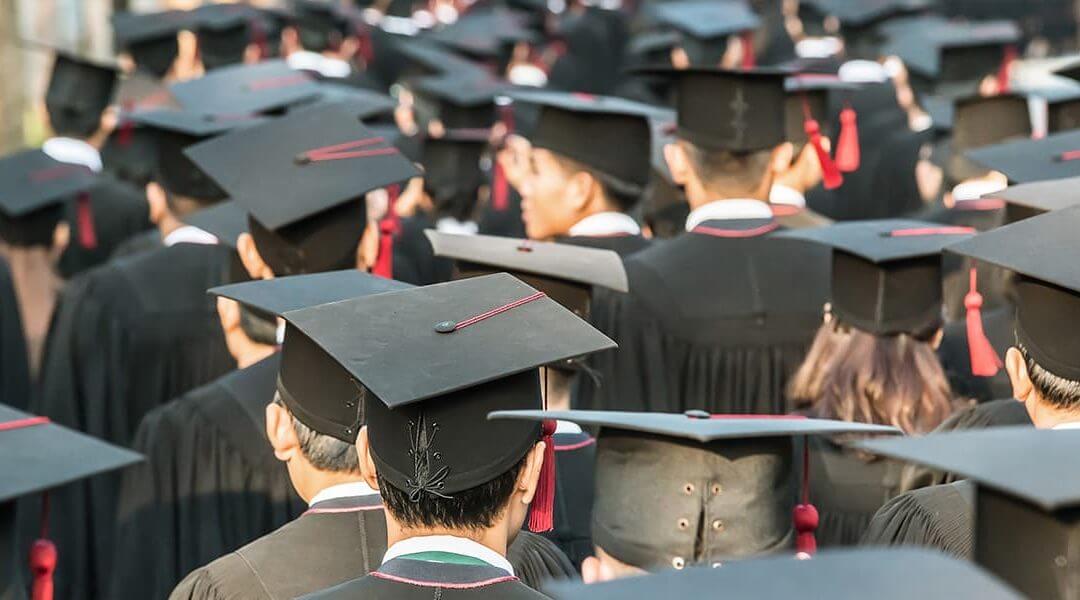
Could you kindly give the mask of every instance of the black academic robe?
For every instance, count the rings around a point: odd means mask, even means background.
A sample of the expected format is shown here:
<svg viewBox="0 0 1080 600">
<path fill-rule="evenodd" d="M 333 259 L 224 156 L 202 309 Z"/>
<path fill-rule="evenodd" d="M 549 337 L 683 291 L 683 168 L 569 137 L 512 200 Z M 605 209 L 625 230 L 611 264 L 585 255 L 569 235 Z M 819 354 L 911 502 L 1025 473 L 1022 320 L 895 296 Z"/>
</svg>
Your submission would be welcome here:
<svg viewBox="0 0 1080 600">
<path fill-rule="evenodd" d="M 773 220 L 719 220 L 702 223 L 695 231 L 657 244 L 625 260 L 630 289 L 628 295 L 600 289 L 595 292 L 591 308 L 591 322 L 619 344 L 618 349 L 589 357 L 588 363 L 598 374 L 603 386 L 581 385 L 582 378 L 575 388 L 574 406 L 581 409 L 677 412 L 699 408 L 715 413 L 785 413 L 784 388 L 801 361 L 820 324 L 829 284 L 829 251 L 801 241 L 767 236 L 778 227 Z"/>
<path fill-rule="evenodd" d="M 265 407 L 273 399 L 280 360 L 277 353 L 245 369 L 231 372 L 146 414 L 134 438 L 133 448 L 146 456 L 146 461 L 125 472 L 118 504 L 112 598 L 163 598 L 187 573 L 292 521 L 308 508 L 295 492 L 284 464 L 276 459 L 265 433 Z M 163 541 L 150 547 L 145 544 L 148 535 Z"/>
<path fill-rule="evenodd" d="M 308 596 L 303 596 L 304 600 L 361 599 L 375 598 L 391 600 L 452 600 L 470 598 L 495 598 L 505 600 L 523 600 L 547 598 L 524 584 L 519 579 L 496 567 L 483 565 L 440 563 L 404 558 L 396 558 L 382 565 L 376 570 L 365 576 Z"/>
<path fill-rule="evenodd" d="M 264 599 L 268 600 L 289 599 L 337 585 L 373 570 L 379 566 L 387 546 L 386 522 L 383 515 L 381 498 L 377 494 L 319 501 L 294 521 L 192 572 L 169 595 L 170 600 L 222 600 L 230 598 Z"/>
<path fill-rule="evenodd" d="M 507 237 L 522 238 L 527 237 L 522 219 L 521 204 L 522 200 L 520 195 L 513 187 L 508 185 L 506 206 L 497 208 L 490 201 L 482 206 L 480 219 L 478 225 L 480 234 Z"/>
<path fill-rule="evenodd" d="M 120 258 L 130 256 L 157 249 L 163 247 L 162 239 L 159 231 L 155 229 L 134 235 L 116 247 L 113 253 L 113 258 Z"/>
<path fill-rule="evenodd" d="M 22 323 L 11 274 L 6 262 L 0 257 L 0 396 L 4 403 L 20 410 L 26 410 L 31 401 L 30 397 L 32 390 L 27 351 Z"/>
<path fill-rule="evenodd" d="M 208 288 L 225 283 L 233 250 L 223 246 L 184 243 L 105 264 L 71 281 L 59 298 L 43 360 L 40 390 L 30 411 L 117 445 L 129 446 L 136 428 L 145 413 L 168 400 L 224 374 L 236 365 L 225 347 L 214 300 L 205 293 Z M 50 493 L 53 533 L 62 551 L 56 575 L 57 597 L 71 599 L 105 596 L 111 565 L 114 520 L 121 475 L 113 472 L 60 488 Z M 23 542 L 35 534 L 29 530 Z"/>
<path fill-rule="evenodd" d="M 817 437 L 810 440 L 810 500 L 818 510 L 820 519 L 815 535 L 819 548 L 858 545 L 871 520 L 882 505 L 899 492 L 902 465 L 894 461 L 857 455 L 828 439 Z"/>
<path fill-rule="evenodd" d="M 953 391 L 959 397 L 972 398 L 980 402 L 1012 397 L 1012 389 L 1006 372 L 1003 367 L 996 375 L 989 377 L 976 376 L 971 373 L 971 362 L 965 320 L 960 320 L 946 325 L 938 354 L 940 360 Z M 1015 343 L 1014 308 L 1007 306 L 983 312 L 982 316 L 983 328 L 992 346 L 1000 358 L 1004 359 L 1005 353 Z"/>
<path fill-rule="evenodd" d="M 400 231 L 395 236 L 393 248 L 393 279 L 416 285 L 428 285 L 450 281 L 453 271 L 453 260 L 435 256 L 433 249 L 423 231 L 435 228 L 435 222 L 426 214 L 419 212 L 415 215 L 400 220 Z"/>
<path fill-rule="evenodd" d="M 107 261 L 121 244 L 133 236 L 146 231 L 152 227 L 145 192 L 104 173 L 98 177 L 94 186 L 88 191 L 89 195 L 93 225 L 94 245 L 90 246 L 84 244 L 80 231 L 77 203 L 69 203 L 65 210 L 65 219 L 71 230 L 71 241 L 61 256 L 58 269 L 62 276 L 69 278 Z"/>
<path fill-rule="evenodd" d="M 27 573 L 28 566 L 25 554 L 20 552 L 16 539 L 16 503 L 12 501 L 0 502 L 0 600 L 26 600 Z"/>
<path fill-rule="evenodd" d="M 933 486 L 916 490 L 899 495 L 881 508 L 870 523 L 862 541 L 863 546 L 915 546 L 939 551 L 961 559 L 971 560 L 973 551 L 973 522 L 975 487 L 972 482 L 962 480 L 953 483 Z"/>
<path fill-rule="evenodd" d="M 640 235 L 630 234 L 617 234 L 605 236 L 570 236 L 559 238 L 555 241 L 562 243 L 602 249 L 612 250 L 624 258 L 643 250 L 651 245 L 651 240 Z"/>
<path fill-rule="evenodd" d="M 583 560 L 594 553 L 591 535 L 591 520 L 594 490 L 596 440 L 587 433 L 555 433 L 553 437 L 556 462 L 556 490 L 553 520 L 553 530 L 542 535 L 554 543 L 570 560 L 579 571 Z"/>
</svg>

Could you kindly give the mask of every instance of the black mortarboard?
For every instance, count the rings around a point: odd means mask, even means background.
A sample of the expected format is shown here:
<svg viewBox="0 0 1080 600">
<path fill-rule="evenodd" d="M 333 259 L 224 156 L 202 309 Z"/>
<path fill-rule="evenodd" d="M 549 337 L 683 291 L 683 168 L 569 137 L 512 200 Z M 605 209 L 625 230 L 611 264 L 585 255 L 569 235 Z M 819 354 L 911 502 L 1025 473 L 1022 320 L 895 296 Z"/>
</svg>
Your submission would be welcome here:
<svg viewBox="0 0 1080 600">
<path fill-rule="evenodd" d="M 333 3 L 323 0 L 292 0 L 290 21 L 296 27 L 302 47 L 306 50 L 314 52 L 322 52 L 336 49 L 342 40 L 345 26 L 345 19 Z"/>
<path fill-rule="evenodd" d="M 1040 139 L 1012 141 L 967 151 L 966 156 L 973 162 L 989 169 L 1004 173 L 1012 184 L 1080 176 L 1080 130 L 1051 135 Z"/>
<path fill-rule="evenodd" d="M 974 233 L 971 229 L 909 220 L 880 220 L 836 224 L 827 227 L 795 230 L 778 235 L 817 242 L 832 247 L 832 311 L 842 322 L 877 335 L 893 335 L 903 333 L 918 335 L 930 333 L 941 325 L 942 277 L 941 251 L 946 246 Z"/>
<path fill-rule="evenodd" d="M 645 569 L 677 568 L 784 550 L 790 547 L 792 509 L 797 499 L 793 436 L 847 434 L 899 434 L 894 427 L 789 416 L 711 415 L 698 411 L 683 414 L 601 411 L 548 411 L 526 410 L 493 412 L 490 419 L 563 420 L 598 429 L 595 490 L 592 530 L 593 542 L 617 560 Z"/>
<path fill-rule="evenodd" d="M 717 69 L 692 68 L 683 70 L 652 71 L 675 79 L 677 118 L 677 136 L 705 149 L 745 153 L 771 149 L 787 140 L 784 120 L 786 95 L 784 85 L 785 72 L 777 70 L 734 71 Z"/>
<path fill-rule="evenodd" d="M 924 549 L 869 549 L 839 549 L 822 552 L 809 561 L 782 557 L 772 557 L 726 563 L 720 568 L 699 568 L 681 572 L 669 572 L 588 585 L 577 583 L 553 583 L 543 588 L 545 594 L 556 600 L 633 600 L 666 597 L 680 598 L 709 597 L 719 590 L 733 590 L 743 599 L 805 598 L 828 598 L 832 600 L 863 600 L 871 595 L 877 600 L 906 600 L 917 597 L 926 600 L 951 600 L 957 598 L 978 598 L 986 600 L 1020 600 L 1021 597 L 993 576 L 967 562 Z"/>
<path fill-rule="evenodd" d="M 307 74 L 289 68 L 285 62 L 280 60 L 273 60 L 251 65 L 234 65 L 217 69 L 200 78 L 174 84 L 170 90 L 181 105 L 192 110 L 218 114 L 247 114 L 269 112 L 318 97 L 320 93 L 318 84 Z"/>
<path fill-rule="evenodd" d="M 506 273 L 367 297 L 287 313 L 286 348 L 293 336 L 304 336 L 341 364 L 354 377 L 358 397 L 365 401 L 371 451 L 380 477 L 416 498 L 429 494 L 448 497 L 488 482 L 512 469 L 540 438 L 541 427 L 529 422 L 487 422 L 487 414 L 493 410 L 536 408 L 542 406 L 538 367 L 616 346 L 613 342 L 554 301 Z M 317 430 L 350 442 L 356 436 L 356 422 L 327 421 Z"/>
<path fill-rule="evenodd" d="M 51 424 L 47 418 L 33 416 L 0 403 L 0 469 L 5 474 L 0 480 L 0 503 L 63 485 L 81 479 L 134 464 L 142 458 L 139 454 L 56 424 Z"/>
<path fill-rule="evenodd" d="M 355 251 L 366 221 L 363 197 L 366 192 L 410 179 L 420 173 L 387 139 L 372 132 L 344 105 L 332 104 L 295 112 L 275 120 L 234 132 L 186 149 L 185 154 L 251 215 L 250 230 L 264 259 L 279 276 L 343 268 L 355 264 Z"/>
<path fill-rule="evenodd" d="M 240 235 L 249 232 L 248 223 L 248 213 L 233 200 L 222 202 L 190 214 L 182 218 L 185 223 L 214 235 L 220 243 L 235 248 Z"/>
<path fill-rule="evenodd" d="M 197 35 L 200 58 L 207 71 L 233 64 L 243 63 L 244 54 L 253 37 L 252 30 L 262 26 L 261 14 L 255 8 L 241 4 L 212 4 L 199 7 L 193 11 L 193 19 L 197 25 Z"/>
<path fill-rule="evenodd" d="M 51 245 L 55 227 L 63 215 L 63 204 L 78 192 L 83 191 L 95 184 L 95 175 L 85 166 L 60 162 L 53 159 L 40 150 L 25 150 L 0 158 L 0 239 L 10 244 L 19 246 L 38 245 Z"/>
<path fill-rule="evenodd" d="M 970 150 L 1017 139 L 1031 139 L 1032 129 L 1027 97 L 1019 94 L 1002 94 L 989 97 L 974 96 L 957 100 L 954 105 L 952 124 L 951 158 L 947 166 L 950 175 L 956 182 L 979 176 L 987 171 L 973 164 L 964 155 Z"/>
<path fill-rule="evenodd" d="M 59 50 L 56 55 L 46 93 L 45 102 L 51 124 L 58 136 L 88 137 L 98 130 L 103 112 L 111 102 L 116 86 L 118 72 L 113 65 L 99 62 Z"/>
<path fill-rule="evenodd" d="M 1043 88 L 1032 90 L 1031 94 L 1043 97 L 1047 102 L 1047 133 L 1051 134 L 1080 128 L 1080 86 L 1070 82 L 1068 87 Z"/>
<path fill-rule="evenodd" d="M 446 215 L 464 221 L 471 217 L 477 201 L 479 188 L 486 183 L 486 177 L 481 167 L 481 158 L 488 145 L 488 137 L 485 133 L 466 135 L 459 135 L 453 129 L 441 138 L 427 138 L 422 141 L 420 162 L 423 168 L 424 189 L 431 196 L 438 215 Z"/>
<path fill-rule="evenodd" d="M 231 299 L 240 303 L 277 316 L 293 311 L 376 294 L 413 288 L 410 284 L 376 276 L 354 269 L 344 270 L 244 282 L 215 287 L 208 290 L 209 294 Z"/>
<path fill-rule="evenodd" d="M 393 79 L 408 80 L 419 77 L 435 76 L 450 72 L 479 74 L 484 72 L 482 67 L 435 44 L 423 39 L 406 38 L 393 45 L 393 51 L 404 59 L 405 63 Z"/>
<path fill-rule="evenodd" d="M 635 35 L 629 40 L 627 53 L 632 58 L 634 66 L 660 66 L 670 64 L 670 53 L 673 48 L 679 45 L 681 37 L 677 31 L 645 31 Z"/>
<path fill-rule="evenodd" d="M 321 81 L 318 85 L 320 96 L 313 104 L 341 103 L 346 105 L 362 121 L 377 120 L 383 117 L 392 115 L 397 103 L 391 96 L 375 91 L 335 82 L 327 81 Z M 306 104 L 298 107 L 299 110 L 313 105 Z"/>
<path fill-rule="evenodd" d="M 896 440 L 877 440 L 860 443 L 859 447 L 870 452 L 937 468 L 974 480 L 976 485 L 974 508 L 974 561 L 1003 579 L 1027 597 L 1040 599 L 1071 598 L 1077 586 L 1075 570 L 1077 540 L 1080 536 L 1080 483 L 1071 460 L 1080 450 L 1080 432 L 1042 430 L 1029 427 L 999 427 L 975 431 L 963 431 Z"/>
<path fill-rule="evenodd" d="M 1080 204 L 1080 197 L 1073 186 L 1080 185 L 1080 176 L 1064 179 L 1034 182 L 1011 186 L 999 191 L 983 195 L 984 199 L 1002 200 L 1006 202 L 1006 223 L 1011 223 L 1047 212 L 1068 208 Z"/>
<path fill-rule="evenodd" d="M 532 241 L 512 238 L 481 235 L 456 235 L 427 230 L 426 234 L 436 256 L 450 258 L 458 262 L 458 274 L 468 277 L 495 272 L 507 272 L 540 290 L 582 318 L 587 318 L 590 298 L 593 286 L 599 286 L 622 292 L 628 291 L 628 284 L 624 267 L 618 254 L 612 251 L 575 245 Z"/>
<path fill-rule="evenodd" d="M 819 16 L 826 17 L 835 17 L 843 27 L 865 28 L 890 18 L 924 11 L 933 7 L 934 0 L 806 0 L 802 3 Z"/>
<path fill-rule="evenodd" d="M 169 10 L 152 13 L 139 13 L 127 12 L 115 13 L 112 17 L 115 45 L 129 53 L 138 68 L 158 78 L 164 77 L 172 66 L 179 53 L 177 34 L 182 30 L 192 28 L 194 24 L 191 11 Z"/>
<path fill-rule="evenodd" d="M 988 232 L 949 247 L 950 252 L 974 258 L 1012 271 L 1019 275 L 1014 285 L 1017 295 L 1016 335 L 1018 341 L 1041 367 L 1058 376 L 1073 381 L 1080 381 L 1080 338 L 1069 327 L 1080 320 L 1080 266 L 1072 259 L 1077 230 L 1080 225 L 1080 207 L 1071 207 L 1031 218 Z"/>
<path fill-rule="evenodd" d="M 495 97 L 507 90 L 508 85 L 493 78 L 471 74 L 451 74 L 434 77 L 424 77 L 410 81 L 407 86 L 414 92 L 415 110 L 418 122 L 425 127 L 430 120 L 439 119 L 446 129 L 482 129 L 491 127 L 496 120 Z"/>
<path fill-rule="evenodd" d="M 692 0 L 679 0 L 672 2 L 657 3 L 651 6 L 651 12 L 656 21 L 681 33 L 681 39 L 678 43 L 687 53 L 691 64 L 701 66 L 717 66 L 727 49 L 728 36 L 755 31 L 761 25 L 761 20 L 748 4 L 741 1 Z"/>
<path fill-rule="evenodd" d="M 487 61 L 494 61 L 500 71 L 510 57 L 514 45 L 519 42 L 533 42 L 539 39 L 538 35 L 526 27 L 526 20 L 522 14 L 497 7 L 467 12 L 455 22 L 440 29 L 432 31 L 426 37 L 463 54 Z"/>
<path fill-rule="evenodd" d="M 648 182 L 651 153 L 651 130 L 648 118 L 658 111 L 655 107 L 619 98 L 559 92 L 520 92 L 511 96 L 516 101 L 540 106 L 539 118 L 529 135 L 533 147 L 542 148 L 578 162 L 622 183 L 642 189 Z"/>
</svg>

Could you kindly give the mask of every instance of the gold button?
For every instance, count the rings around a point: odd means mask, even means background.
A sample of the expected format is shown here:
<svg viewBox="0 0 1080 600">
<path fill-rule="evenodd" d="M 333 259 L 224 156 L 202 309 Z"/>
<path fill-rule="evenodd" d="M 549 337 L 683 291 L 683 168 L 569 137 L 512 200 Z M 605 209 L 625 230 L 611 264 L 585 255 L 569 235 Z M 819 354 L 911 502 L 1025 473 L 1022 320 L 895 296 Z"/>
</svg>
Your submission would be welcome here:
<svg viewBox="0 0 1080 600">
<path fill-rule="evenodd" d="M 677 523 L 680 530 L 684 530 L 688 528 L 689 526 L 689 520 L 686 518 L 680 518 Z"/>
<path fill-rule="evenodd" d="M 724 530 L 724 525 L 723 520 L 717 519 L 712 521 L 711 525 L 713 530 L 718 532 Z"/>
<path fill-rule="evenodd" d="M 672 566 L 676 569 L 683 569 L 685 566 L 685 560 L 681 557 L 674 557 L 672 560 Z"/>
<path fill-rule="evenodd" d="M 686 483 L 683 489 L 685 494 L 687 495 L 691 495 L 694 493 L 695 487 L 692 483 Z"/>
</svg>

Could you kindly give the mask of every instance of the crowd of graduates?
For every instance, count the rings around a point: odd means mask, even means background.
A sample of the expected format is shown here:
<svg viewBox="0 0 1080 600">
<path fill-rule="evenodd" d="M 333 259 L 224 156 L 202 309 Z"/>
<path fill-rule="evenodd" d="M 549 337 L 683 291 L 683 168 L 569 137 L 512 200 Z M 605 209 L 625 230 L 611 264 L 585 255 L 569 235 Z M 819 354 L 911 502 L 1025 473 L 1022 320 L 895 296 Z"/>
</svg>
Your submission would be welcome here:
<svg viewBox="0 0 1080 600">
<path fill-rule="evenodd" d="M 207 3 L 194 9 L 112 15 L 115 52 L 103 57 L 40 38 L 9 41 L 53 58 L 43 103 L 51 138 L 0 157 L 0 600 L 103 599 L 828 597 L 833 598 L 1072 598 L 1080 593 L 1080 479 L 1070 468 L 1080 445 L 1080 246 L 1080 61 L 1076 7 L 1066 0 L 341 0 L 294 0 L 278 3 Z"/>
</svg>

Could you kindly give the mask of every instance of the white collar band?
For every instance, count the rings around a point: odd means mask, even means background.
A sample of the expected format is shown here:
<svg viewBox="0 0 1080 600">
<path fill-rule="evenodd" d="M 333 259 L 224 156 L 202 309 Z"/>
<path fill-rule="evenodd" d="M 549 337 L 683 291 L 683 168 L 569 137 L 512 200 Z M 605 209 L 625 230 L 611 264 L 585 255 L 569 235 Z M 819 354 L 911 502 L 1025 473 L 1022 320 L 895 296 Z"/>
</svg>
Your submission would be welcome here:
<svg viewBox="0 0 1080 600">
<path fill-rule="evenodd" d="M 466 538 L 448 535 L 431 535 L 414 537 L 399 541 L 388 548 L 383 558 L 383 564 L 401 556 L 426 552 L 446 552 L 475 558 L 505 571 L 510 575 L 514 575 L 514 570 L 510 562 L 503 556 L 491 549 L 477 542 Z"/>
<path fill-rule="evenodd" d="M 628 215 L 620 212 L 609 211 L 592 214 L 579 221 L 569 229 L 570 236 L 606 236 L 622 234 L 629 235 L 640 235 L 641 231 L 640 227 L 634 219 Z"/>
<path fill-rule="evenodd" d="M 706 221 L 717 220 L 766 219 L 772 219 L 773 214 L 768 204 L 759 200 L 747 199 L 729 199 L 710 202 L 695 209 L 689 214 L 686 223 L 686 230 L 691 231 Z"/>
</svg>

